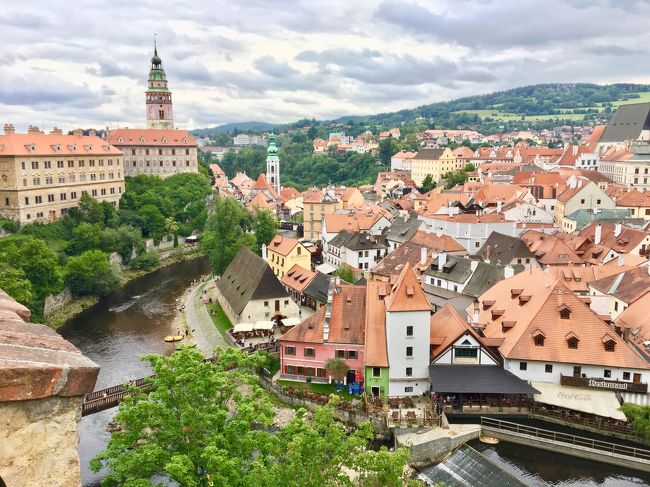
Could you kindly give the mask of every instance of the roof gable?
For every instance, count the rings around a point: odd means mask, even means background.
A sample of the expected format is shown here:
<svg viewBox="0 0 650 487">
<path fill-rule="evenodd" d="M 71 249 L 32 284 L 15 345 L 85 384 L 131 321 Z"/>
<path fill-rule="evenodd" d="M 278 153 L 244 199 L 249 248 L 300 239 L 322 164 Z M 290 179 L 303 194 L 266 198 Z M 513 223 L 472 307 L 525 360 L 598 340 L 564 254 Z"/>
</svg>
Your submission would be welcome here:
<svg viewBox="0 0 650 487">
<path fill-rule="evenodd" d="M 385 298 L 387 311 L 391 312 L 431 310 L 431 306 L 412 268 L 408 265 L 406 265 L 392 288 L 390 294 Z"/>
</svg>

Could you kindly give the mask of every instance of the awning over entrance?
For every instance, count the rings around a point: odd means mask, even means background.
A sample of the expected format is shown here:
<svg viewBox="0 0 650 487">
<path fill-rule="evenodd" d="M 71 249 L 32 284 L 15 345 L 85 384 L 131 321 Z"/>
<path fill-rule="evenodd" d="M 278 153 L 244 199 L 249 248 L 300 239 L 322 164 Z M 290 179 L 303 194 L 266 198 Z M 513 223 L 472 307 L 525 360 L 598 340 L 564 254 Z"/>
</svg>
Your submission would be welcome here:
<svg viewBox="0 0 650 487">
<path fill-rule="evenodd" d="M 335 272 L 336 271 L 336 267 L 328 263 L 324 263 L 315 267 L 315 270 L 324 274 L 331 274 Z"/>
<path fill-rule="evenodd" d="M 596 415 L 626 421 L 626 416 L 619 410 L 620 406 L 614 391 L 610 391 L 589 389 L 564 386 L 556 384 L 533 382 L 533 386 L 541 392 L 534 395 L 535 402 L 547 404 L 564 408 Z"/>
<path fill-rule="evenodd" d="M 481 394 L 535 394 L 539 392 L 529 384 L 499 366 L 487 365 L 430 365 L 431 391 L 438 393 Z"/>
<path fill-rule="evenodd" d="M 271 321 L 257 321 L 254 325 L 254 330 L 273 330 L 275 324 Z"/>
<path fill-rule="evenodd" d="M 292 318 L 287 318 L 280 320 L 282 321 L 282 325 L 286 327 L 292 327 L 297 325 L 302 321 L 298 318 L 290 317 Z"/>
<path fill-rule="evenodd" d="M 233 331 L 235 333 L 249 332 L 253 331 L 253 324 L 251 323 L 239 323 L 234 326 Z"/>
</svg>

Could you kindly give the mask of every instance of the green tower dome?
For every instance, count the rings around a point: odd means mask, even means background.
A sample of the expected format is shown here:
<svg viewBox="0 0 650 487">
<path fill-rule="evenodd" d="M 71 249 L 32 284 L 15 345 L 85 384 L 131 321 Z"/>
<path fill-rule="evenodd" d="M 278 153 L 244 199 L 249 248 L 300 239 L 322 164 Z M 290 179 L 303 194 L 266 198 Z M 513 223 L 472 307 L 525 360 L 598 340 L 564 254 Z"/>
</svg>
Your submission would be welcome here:
<svg viewBox="0 0 650 487">
<path fill-rule="evenodd" d="M 275 136 L 272 132 L 269 136 L 268 141 L 269 139 L 269 144 L 267 149 L 267 153 L 270 155 L 275 155 L 278 153 L 278 149 L 275 143 Z"/>
</svg>

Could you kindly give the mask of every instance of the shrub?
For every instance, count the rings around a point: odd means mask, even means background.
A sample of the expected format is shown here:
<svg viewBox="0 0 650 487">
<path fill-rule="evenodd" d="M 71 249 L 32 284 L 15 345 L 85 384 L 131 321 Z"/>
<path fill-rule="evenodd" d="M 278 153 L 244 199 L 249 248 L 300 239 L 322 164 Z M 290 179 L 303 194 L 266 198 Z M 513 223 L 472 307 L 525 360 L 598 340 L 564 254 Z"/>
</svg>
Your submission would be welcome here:
<svg viewBox="0 0 650 487">
<path fill-rule="evenodd" d="M 147 271 L 152 269 L 158 264 L 159 260 L 159 255 L 156 251 L 150 250 L 139 255 L 133 262 L 133 268 L 139 270 L 143 270 Z"/>
</svg>

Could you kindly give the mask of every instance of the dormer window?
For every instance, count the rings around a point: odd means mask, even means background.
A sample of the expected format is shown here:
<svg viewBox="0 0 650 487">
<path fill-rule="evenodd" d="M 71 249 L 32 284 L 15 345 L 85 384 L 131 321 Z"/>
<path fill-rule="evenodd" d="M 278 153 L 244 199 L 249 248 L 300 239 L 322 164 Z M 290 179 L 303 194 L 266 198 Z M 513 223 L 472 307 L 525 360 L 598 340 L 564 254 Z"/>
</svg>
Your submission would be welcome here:
<svg viewBox="0 0 650 487">
<path fill-rule="evenodd" d="M 541 330 L 537 329 L 532 335 L 533 337 L 535 346 L 544 346 L 545 335 L 544 334 Z"/>
<path fill-rule="evenodd" d="M 565 336 L 567 343 L 569 349 L 577 349 L 578 347 L 579 338 L 572 332 L 571 332 Z"/>
<path fill-rule="evenodd" d="M 119 137 L 118 141 L 119 143 L 123 143 L 124 141 L 123 137 Z"/>
<path fill-rule="evenodd" d="M 505 310 L 492 310 L 491 315 L 492 315 L 492 319 L 495 319 L 501 316 L 505 313 Z"/>
<path fill-rule="evenodd" d="M 162 138 L 162 143 L 166 144 L 167 143 L 167 139 L 166 138 Z"/>
<path fill-rule="evenodd" d="M 604 344 L 605 351 L 610 352 L 614 352 L 615 350 L 616 343 L 614 339 L 608 334 L 605 334 L 602 338 L 602 340 Z"/>
<path fill-rule="evenodd" d="M 519 298 L 519 304 L 522 305 L 530 301 L 531 297 L 530 295 L 520 295 Z"/>
<path fill-rule="evenodd" d="M 184 144 L 187 144 L 188 142 L 187 138 L 183 138 L 182 141 Z"/>
<path fill-rule="evenodd" d="M 502 332 L 506 332 L 511 329 L 516 325 L 516 321 L 503 321 L 502 324 Z"/>
<path fill-rule="evenodd" d="M 483 310 L 487 310 L 488 309 L 495 304 L 496 301 L 494 300 L 484 300 L 482 304 L 483 304 Z"/>
<path fill-rule="evenodd" d="M 559 310 L 561 319 L 567 320 L 570 319 L 570 315 L 571 311 L 569 307 L 563 304 L 557 309 Z"/>
<path fill-rule="evenodd" d="M 511 298 L 513 299 L 521 295 L 523 291 L 523 289 L 511 289 Z"/>
<path fill-rule="evenodd" d="M 144 143 L 145 141 L 144 137 L 141 137 L 140 139 L 140 143 Z"/>
</svg>

